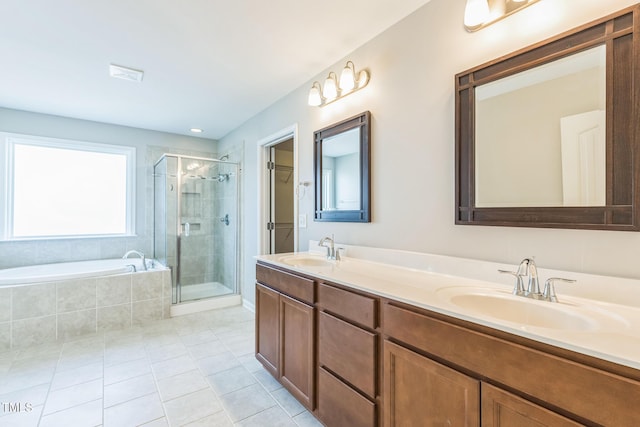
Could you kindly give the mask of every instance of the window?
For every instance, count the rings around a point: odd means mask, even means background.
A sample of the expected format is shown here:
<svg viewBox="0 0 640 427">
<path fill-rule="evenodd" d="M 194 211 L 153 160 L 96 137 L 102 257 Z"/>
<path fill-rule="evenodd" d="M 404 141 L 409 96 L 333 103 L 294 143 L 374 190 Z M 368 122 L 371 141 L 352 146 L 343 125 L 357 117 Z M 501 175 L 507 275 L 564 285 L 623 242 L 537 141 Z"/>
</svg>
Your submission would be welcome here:
<svg viewBox="0 0 640 427">
<path fill-rule="evenodd" d="M 3 240 L 45 238 L 113 236 L 115 235 L 133 235 L 135 148 L 29 136 L 4 134 L 6 143 L 4 208 L 5 215 Z"/>
</svg>

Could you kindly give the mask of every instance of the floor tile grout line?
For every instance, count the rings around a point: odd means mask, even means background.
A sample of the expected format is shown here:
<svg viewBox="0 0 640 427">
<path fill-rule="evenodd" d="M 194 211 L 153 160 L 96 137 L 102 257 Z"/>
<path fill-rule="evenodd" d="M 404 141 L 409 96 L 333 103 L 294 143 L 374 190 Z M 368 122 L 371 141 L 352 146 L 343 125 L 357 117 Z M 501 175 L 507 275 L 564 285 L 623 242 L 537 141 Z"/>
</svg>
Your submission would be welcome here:
<svg viewBox="0 0 640 427">
<path fill-rule="evenodd" d="M 298 425 L 294 417 L 304 414 L 305 410 L 291 416 L 273 393 L 284 389 L 280 387 L 271 391 L 260 380 L 257 373 L 262 372 L 263 368 L 252 371 L 248 363 L 254 355 L 253 351 L 244 352 L 242 341 L 246 339 L 252 343 L 255 339 L 255 330 L 245 325 L 253 325 L 254 321 L 250 319 L 245 320 L 244 311 L 229 312 L 233 315 L 241 315 L 243 320 L 229 321 L 225 318 L 213 315 L 218 310 L 211 310 L 212 315 L 198 314 L 175 319 L 171 318 L 142 327 L 130 334 L 124 333 L 123 337 L 134 340 L 138 333 L 143 344 L 144 357 L 111 364 L 107 368 L 107 355 L 109 348 L 118 340 L 118 336 L 108 335 L 108 331 L 102 331 L 98 334 L 91 334 L 87 337 L 76 337 L 66 338 L 59 347 L 55 349 L 55 364 L 47 388 L 46 395 L 38 421 L 38 425 L 45 416 L 51 415 L 93 402 L 102 400 L 102 423 L 105 424 L 105 415 L 106 389 L 110 386 L 145 375 L 145 373 L 117 381 L 106 385 L 106 374 L 109 367 L 136 361 L 146 361 L 153 379 L 155 390 L 151 393 L 126 400 L 120 404 L 155 393 L 161 401 L 163 416 L 145 422 L 152 422 L 164 418 L 171 426 L 165 403 L 208 389 L 221 404 L 222 410 L 190 422 L 196 422 L 215 414 L 224 414 L 225 419 L 233 423 L 222 398 L 231 392 L 219 395 L 213 388 L 209 377 L 239 368 L 251 376 L 253 383 L 233 391 L 239 391 L 249 387 L 258 385 L 272 401 L 272 405 L 255 413 L 235 422 L 236 424 L 274 408 L 279 408 L 287 419 Z M 193 363 L 198 374 L 206 384 L 205 388 L 176 396 L 164 402 L 160 393 L 157 371 L 152 365 L 184 356 Z M 102 363 L 102 378 L 88 379 L 52 391 L 54 377 L 61 373 L 84 367 L 96 362 L 82 362 L 79 366 L 67 361 L 64 370 L 59 370 L 65 354 L 72 354 L 76 352 L 67 353 L 70 348 L 76 350 L 70 343 L 78 342 L 78 354 L 91 349 L 91 343 L 87 342 L 84 348 L 81 341 L 92 339 L 91 335 L 99 340 L 102 347 L 100 359 Z M 78 386 L 96 380 L 102 380 L 102 398 L 82 403 L 44 415 L 44 409 L 52 392 Z M 224 352 L 229 354 L 234 366 L 207 375 L 197 363 L 197 359 L 190 348 L 194 346 L 217 341 L 220 343 Z M 152 350 L 149 344 L 156 336 L 160 343 L 166 335 L 169 345 L 180 343 L 187 350 L 184 354 L 153 362 L 151 358 Z M 211 339 L 188 345 L 186 337 L 211 334 Z M 215 326 L 201 327 L 203 322 L 215 324 Z M 13 352 L 12 361 L 16 360 L 17 354 Z M 180 372 L 166 378 L 186 373 Z M 177 338 L 176 342 L 172 343 L 172 337 Z M 231 347 L 238 347 L 234 352 Z"/>
<path fill-rule="evenodd" d="M 41 414 L 40 419 L 67 411 L 76 408 L 80 406 L 99 401 L 99 400 L 103 401 L 103 398 L 97 398 L 99 399 L 94 399 L 89 401 L 83 402 L 79 404 L 71 406 L 72 407 L 63 408 L 59 410 L 46 414 L 42 413 L 44 412 L 44 404 L 43 407 L 43 411 Z"/>
<path fill-rule="evenodd" d="M 242 421 L 241 419 L 235 422 L 231 419 L 222 399 L 220 398 L 226 395 L 249 387 L 255 384 L 261 384 L 255 376 L 256 383 L 241 388 L 232 392 L 227 393 L 220 395 L 214 390 L 211 384 L 207 379 L 208 377 L 228 371 L 235 368 L 231 368 L 221 371 L 219 371 L 211 375 L 207 375 L 198 367 L 198 371 L 205 381 L 208 389 L 212 391 L 218 401 L 220 401 L 222 408 L 222 412 L 224 412 L 228 419 L 234 424 L 238 422 Z M 212 330 L 209 327 L 208 330 L 213 334 L 217 341 L 221 341 L 222 345 L 227 348 L 227 351 L 232 355 L 236 362 L 240 364 L 239 366 L 243 366 L 239 360 L 237 355 L 230 351 L 223 340 Z M 202 391 L 201 390 L 190 393 L 188 393 L 165 402 L 163 400 L 163 406 L 167 402 L 180 398 L 182 398 L 191 394 Z M 189 350 L 189 356 L 191 360 L 195 363 L 198 361 L 211 356 L 206 356 L 199 359 L 194 358 Z M 243 419 L 246 419 L 257 414 L 254 414 L 250 416 Z M 201 418 L 202 420 L 210 415 L 206 415 L 208 416 Z M 274 397 L 274 402 L 276 401 Z M 187 347 L 189 346 L 184 345 Z M 165 412 L 166 414 L 166 407 Z M 193 335 L 189 334 L 187 335 Z M 206 341 L 209 342 L 211 341 Z M 200 343 L 203 344 L 205 343 Z"/>
<path fill-rule="evenodd" d="M 44 413 L 47 403 L 51 394 L 55 376 L 59 372 L 58 369 L 64 350 L 65 344 L 71 342 L 75 342 L 80 341 L 85 338 L 73 339 L 69 340 L 68 338 L 64 338 L 62 346 L 60 348 L 57 362 L 50 380 L 48 390 L 38 422 L 39 427 L 43 418 L 47 416 L 62 411 L 55 411 L 49 414 Z M 103 344 L 102 364 L 103 368 L 102 383 L 102 400 L 104 400 L 104 334 L 100 334 Z M 90 402 L 85 402 L 68 408 L 62 410 L 68 410 L 81 405 L 85 404 Z M 74 387 L 79 384 L 75 384 L 69 387 Z M 77 336 L 72 338 L 78 338 Z M 95 401 L 99 399 L 93 400 Z"/>
<path fill-rule="evenodd" d="M 105 385 L 106 351 L 106 335 L 103 331 L 102 338 L 103 336 L 103 352 L 102 375 L 102 393 L 101 416 L 101 425 L 104 426 L 105 422 L 104 416 L 105 414 L 104 408 L 105 400 Z M 97 289 L 98 285 L 96 280 L 96 305 L 97 307 Z M 97 326 L 97 313 L 98 311 L 96 307 L 96 324 Z"/>
<path fill-rule="evenodd" d="M 57 371 L 57 368 L 61 358 L 64 345 L 64 343 L 60 346 L 58 356 L 55 367 L 50 379 L 48 386 L 47 391 L 42 407 L 37 424 L 39 427 L 41 423 L 44 416 L 44 410 L 49 399 L 51 392 L 51 388 L 53 384 L 53 380 Z M 57 324 L 56 329 L 57 331 Z"/>
<path fill-rule="evenodd" d="M 106 360 L 107 348 L 107 338 L 105 333 L 103 331 L 102 336 L 102 403 L 101 407 L 100 421 L 104 427 L 104 409 L 105 395 L 104 391 L 105 387 L 104 382 Z M 96 306 L 98 305 L 98 286 L 96 282 Z M 97 325 L 98 310 L 96 307 L 96 325 Z"/>
<path fill-rule="evenodd" d="M 147 346 L 145 342 L 145 351 L 147 355 L 148 360 L 151 373 L 154 382 L 155 388 L 155 392 L 157 395 L 160 402 L 163 413 L 163 416 L 168 426 L 172 426 L 171 425 L 167 412 L 166 408 L 163 401 L 155 369 L 153 367 L 153 363 L 151 360 L 150 354 Z M 145 423 L 151 422 L 150 420 Z M 175 330 L 175 327 L 171 328 Z M 172 359 L 167 359 L 170 360 Z"/>
</svg>

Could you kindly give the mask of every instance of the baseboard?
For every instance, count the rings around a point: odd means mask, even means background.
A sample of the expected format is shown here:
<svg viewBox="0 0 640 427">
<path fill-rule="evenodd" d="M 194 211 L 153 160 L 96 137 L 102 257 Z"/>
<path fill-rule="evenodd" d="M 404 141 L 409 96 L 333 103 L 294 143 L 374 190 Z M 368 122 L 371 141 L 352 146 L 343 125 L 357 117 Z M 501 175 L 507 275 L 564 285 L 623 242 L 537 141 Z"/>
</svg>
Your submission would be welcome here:
<svg viewBox="0 0 640 427">
<path fill-rule="evenodd" d="M 242 302 L 242 306 L 248 310 L 254 313 L 255 313 L 255 304 L 245 299 L 243 299 Z"/>
</svg>

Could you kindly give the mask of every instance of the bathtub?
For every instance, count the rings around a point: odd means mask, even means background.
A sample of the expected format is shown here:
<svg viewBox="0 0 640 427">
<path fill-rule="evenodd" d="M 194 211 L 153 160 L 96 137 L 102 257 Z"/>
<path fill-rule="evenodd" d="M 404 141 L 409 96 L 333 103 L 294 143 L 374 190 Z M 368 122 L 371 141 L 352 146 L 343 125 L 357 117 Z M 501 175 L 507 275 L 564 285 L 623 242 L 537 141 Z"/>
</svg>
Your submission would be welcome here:
<svg viewBox="0 0 640 427">
<path fill-rule="evenodd" d="M 0 352 L 14 348 L 53 342 L 83 335 L 123 329 L 169 317 L 172 297 L 171 271 L 157 262 L 147 260 L 148 270 L 143 270 L 141 258 L 130 258 L 48 264 L 0 270 Z"/>
<path fill-rule="evenodd" d="M 107 276 L 117 274 L 133 272 L 135 266 L 135 271 L 142 271 L 142 260 L 138 258 L 123 259 L 119 258 L 117 259 L 112 259 L 72 262 L 38 265 L 23 267 L 12 268 L 0 270 L 0 286 L 18 285 L 47 282 L 93 277 Z M 154 264 L 153 262 L 147 264 Z"/>
</svg>

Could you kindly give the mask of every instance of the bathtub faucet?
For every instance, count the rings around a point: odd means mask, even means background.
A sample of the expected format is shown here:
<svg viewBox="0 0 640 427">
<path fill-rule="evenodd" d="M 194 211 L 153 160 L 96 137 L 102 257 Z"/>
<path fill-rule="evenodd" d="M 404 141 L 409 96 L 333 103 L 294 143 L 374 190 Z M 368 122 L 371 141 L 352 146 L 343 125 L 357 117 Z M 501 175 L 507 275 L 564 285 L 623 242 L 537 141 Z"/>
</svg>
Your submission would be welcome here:
<svg viewBox="0 0 640 427">
<path fill-rule="evenodd" d="M 147 271 L 146 260 L 144 253 L 141 252 L 136 250 L 131 250 L 127 252 L 124 254 L 123 259 L 127 259 L 131 255 L 137 255 L 141 258 L 142 262 L 142 269 L 143 271 Z"/>
</svg>

